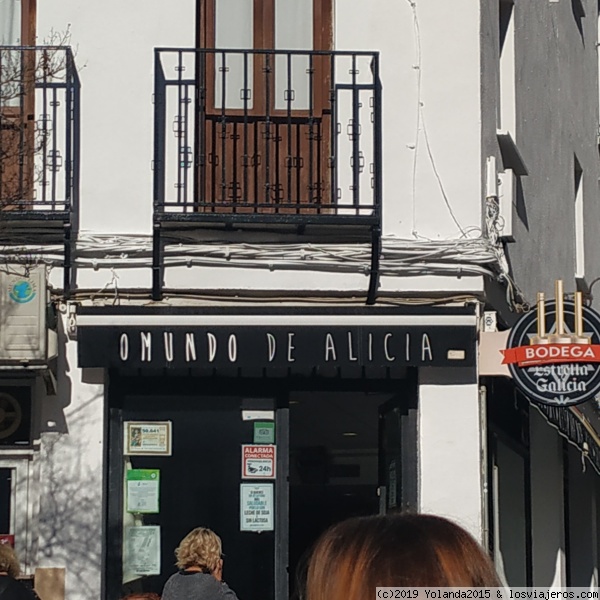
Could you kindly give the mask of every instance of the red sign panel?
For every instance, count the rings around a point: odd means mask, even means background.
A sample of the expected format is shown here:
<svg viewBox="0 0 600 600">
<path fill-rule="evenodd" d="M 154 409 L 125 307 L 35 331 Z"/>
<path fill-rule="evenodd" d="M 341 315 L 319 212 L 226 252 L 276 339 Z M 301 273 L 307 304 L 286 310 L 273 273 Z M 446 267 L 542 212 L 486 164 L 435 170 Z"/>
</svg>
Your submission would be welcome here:
<svg viewBox="0 0 600 600">
<path fill-rule="evenodd" d="M 502 351 L 504 356 L 502 364 L 512 364 L 516 363 L 520 367 L 544 364 L 587 362 L 600 362 L 600 345 L 582 344 L 540 344 L 511 348 Z"/>
<path fill-rule="evenodd" d="M 8 545 L 14 548 L 15 540 L 15 536 L 12 534 L 0 534 L 0 545 Z"/>
<path fill-rule="evenodd" d="M 247 479 L 275 479 L 276 445 L 267 445 L 253 444 L 251 445 L 242 445 L 242 478 Z"/>
</svg>

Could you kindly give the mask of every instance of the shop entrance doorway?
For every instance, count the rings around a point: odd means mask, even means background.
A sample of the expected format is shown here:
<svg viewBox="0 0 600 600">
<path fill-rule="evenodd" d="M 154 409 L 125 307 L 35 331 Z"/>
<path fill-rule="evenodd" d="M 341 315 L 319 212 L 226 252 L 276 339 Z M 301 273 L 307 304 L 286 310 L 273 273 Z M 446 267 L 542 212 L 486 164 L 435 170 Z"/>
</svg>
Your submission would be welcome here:
<svg viewBox="0 0 600 600">
<path fill-rule="evenodd" d="M 151 394 L 119 394 L 118 405 L 111 409 L 111 461 L 108 508 L 109 528 L 115 528 L 107 540 L 107 598 L 112 600 L 133 592 L 161 592 L 167 579 L 177 571 L 175 551 L 180 541 L 193 529 L 200 526 L 214 530 L 222 539 L 224 551 L 224 578 L 242 599 L 274 600 L 275 542 L 275 526 L 257 535 L 240 529 L 241 445 L 253 442 L 253 421 L 244 419 L 248 414 L 258 412 L 275 418 L 275 401 L 270 398 L 244 398 L 240 396 L 213 396 L 194 393 L 195 386 L 172 390 L 171 395 L 162 395 L 160 382 Z M 138 448 L 146 444 L 142 430 L 153 426 L 163 427 L 166 423 L 172 436 L 169 454 L 138 454 Z M 138 480 L 146 491 L 136 489 Z M 274 486 L 274 480 L 265 480 L 266 484 Z M 152 477 L 157 483 L 154 493 Z M 273 502 L 279 497 L 273 492 Z"/>
<path fill-rule="evenodd" d="M 406 381 L 387 381 L 385 386 L 365 381 L 363 387 L 340 381 L 324 390 L 286 381 L 239 385 L 241 380 L 208 381 L 201 378 L 113 378 L 110 388 L 109 463 L 107 498 L 106 575 L 105 600 L 114 600 L 134 591 L 160 592 L 169 576 L 176 572 L 174 551 L 183 537 L 196 526 L 210 527 L 222 537 L 224 549 L 224 578 L 242 600 L 287 600 L 297 589 L 297 581 L 314 542 L 327 527 L 349 517 L 413 508 L 416 501 L 416 392 Z M 162 445 L 152 433 L 147 439 L 141 429 L 167 426 L 171 436 L 168 452 L 139 453 L 146 443 Z M 275 450 L 272 463 L 266 455 L 246 457 L 245 446 L 254 451 L 263 446 Z M 261 510 L 252 512 L 256 497 Z"/>
<path fill-rule="evenodd" d="M 293 598 L 305 575 L 306 562 L 317 539 L 330 526 L 351 517 L 370 515 L 413 508 L 416 498 L 416 427 L 410 425 L 416 417 L 410 395 L 375 392 L 296 392 L 289 395 L 290 448 L 289 455 L 289 555 L 290 592 Z M 414 470 L 415 478 L 408 476 Z"/>
</svg>

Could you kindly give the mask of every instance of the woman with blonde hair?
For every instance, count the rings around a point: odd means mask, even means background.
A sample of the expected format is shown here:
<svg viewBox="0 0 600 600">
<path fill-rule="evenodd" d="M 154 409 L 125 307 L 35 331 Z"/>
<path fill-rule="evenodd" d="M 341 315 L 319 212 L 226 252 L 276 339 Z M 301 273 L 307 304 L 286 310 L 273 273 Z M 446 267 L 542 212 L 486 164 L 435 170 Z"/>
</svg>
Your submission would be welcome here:
<svg viewBox="0 0 600 600">
<path fill-rule="evenodd" d="M 191 531 L 181 542 L 175 552 L 178 572 L 169 578 L 165 585 L 162 596 L 162 600 L 237 600 L 237 596 L 222 579 L 223 560 L 221 539 L 210 529 L 200 527 Z"/>
<path fill-rule="evenodd" d="M 20 571 L 19 561 L 13 549 L 8 545 L 0 544 L 0 600 L 36 600 L 37 596 L 16 579 L 19 575 Z"/>
<path fill-rule="evenodd" d="M 302 596 L 304 600 L 373 600 L 377 587 L 500 587 L 500 583 L 492 562 L 487 554 L 469 533 L 447 519 L 431 515 L 400 514 L 353 518 L 333 526 L 319 539 L 309 561 L 305 592 Z"/>
</svg>

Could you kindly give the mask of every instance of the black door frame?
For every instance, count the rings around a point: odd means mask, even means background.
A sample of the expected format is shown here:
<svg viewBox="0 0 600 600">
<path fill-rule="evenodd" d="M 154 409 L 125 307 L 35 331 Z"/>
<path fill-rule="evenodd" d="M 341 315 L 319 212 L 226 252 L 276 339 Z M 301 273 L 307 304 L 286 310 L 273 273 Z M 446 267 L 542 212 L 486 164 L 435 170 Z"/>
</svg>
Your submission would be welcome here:
<svg viewBox="0 0 600 600">
<path fill-rule="evenodd" d="M 122 513 L 123 491 L 122 469 L 123 445 L 122 427 L 123 423 L 122 411 L 124 397 L 136 395 L 168 395 L 179 396 L 200 395 L 209 397 L 238 396 L 245 398 L 272 398 L 275 403 L 275 419 L 277 451 L 277 477 L 275 481 L 275 523 L 274 590 L 275 600 L 287 599 L 289 594 L 288 554 L 289 542 L 289 394 L 298 391 L 377 392 L 388 393 L 393 397 L 411 398 L 411 406 L 408 412 L 410 422 L 415 425 L 414 438 L 407 441 L 411 448 L 416 442 L 417 368 L 407 370 L 407 379 L 319 378 L 290 376 L 278 378 L 250 378 L 194 376 L 189 373 L 166 375 L 161 372 L 108 372 L 106 402 L 107 417 L 105 455 L 104 549 L 103 600 L 113 600 L 119 597 L 121 585 L 122 557 Z M 416 502 L 417 483 L 415 462 L 413 471 L 415 480 L 410 482 Z"/>
<path fill-rule="evenodd" d="M 415 512 L 418 506 L 418 466 L 417 462 L 418 452 L 418 391 L 415 379 L 409 379 L 401 384 L 401 389 L 396 392 L 394 396 L 379 407 L 379 440 L 378 459 L 380 506 L 380 514 L 388 513 L 388 471 L 386 463 L 385 432 L 386 425 L 385 416 L 398 407 L 400 411 L 400 464 L 395 467 L 401 471 L 397 474 L 401 487 L 401 495 L 399 502 L 393 510 L 398 511 Z"/>
</svg>

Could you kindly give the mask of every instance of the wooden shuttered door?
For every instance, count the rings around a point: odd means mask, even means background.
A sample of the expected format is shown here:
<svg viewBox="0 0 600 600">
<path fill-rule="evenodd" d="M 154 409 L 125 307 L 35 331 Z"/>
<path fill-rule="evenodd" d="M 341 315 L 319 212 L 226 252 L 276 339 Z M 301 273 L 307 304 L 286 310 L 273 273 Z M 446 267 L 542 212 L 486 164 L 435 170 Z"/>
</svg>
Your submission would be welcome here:
<svg viewBox="0 0 600 600">
<path fill-rule="evenodd" d="M 0 209 L 5 210 L 23 210 L 31 206 L 33 195 L 35 136 L 34 98 L 35 92 L 36 62 L 35 50 L 19 48 L 35 43 L 35 0 L 15 0 L 0 4 L 0 19 L 4 24 L 0 44 L 5 46 L 0 52 Z M 6 24 L 10 21 L 14 24 L 12 28 Z"/>
<path fill-rule="evenodd" d="M 204 97 L 200 103 L 197 140 L 199 211 L 224 213 L 301 214 L 325 212 L 332 199 L 330 158 L 331 136 L 330 86 L 331 56 L 312 54 L 306 51 L 329 51 L 332 45 L 332 0 L 203 0 L 201 4 L 200 27 L 200 46 L 208 51 L 200 54 L 198 70 L 204 82 Z"/>
</svg>

